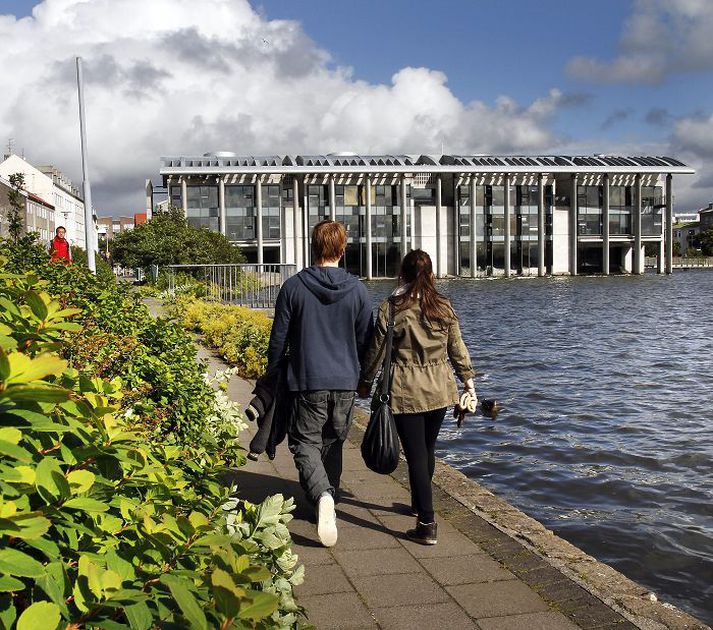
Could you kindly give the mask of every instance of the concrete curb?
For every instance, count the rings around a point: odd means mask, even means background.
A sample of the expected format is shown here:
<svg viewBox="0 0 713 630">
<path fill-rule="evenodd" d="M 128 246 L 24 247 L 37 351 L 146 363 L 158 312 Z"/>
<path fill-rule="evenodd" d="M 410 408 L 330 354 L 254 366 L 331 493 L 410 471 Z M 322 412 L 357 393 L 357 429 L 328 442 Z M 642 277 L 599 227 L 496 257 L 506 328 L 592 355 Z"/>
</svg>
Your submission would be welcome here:
<svg viewBox="0 0 713 630">
<path fill-rule="evenodd" d="M 608 565 L 597 560 L 558 536 L 538 522 L 438 458 L 433 483 L 437 489 L 529 551 L 642 630 L 711 630 L 710 626 L 680 610 L 671 604 L 659 601 L 647 588 L 626 577 Z M 367 412 L 358 409 L 354 421 L 359 441 L 368 421 Z M 391 477 L 408 488 L 405 461 Z M 524 580 L 528 572 L 536 573 L 537 567 L 507 567 Z M 548 597 L 556 605 L 561 597 Z M 500 561 L 508 564 L 507 557 L 498 557 Z M 436 511 L 443 516 L 443 509 L 439 506 Z M 538 583 L 530 583 L 537 591 Z M 547 585 L 543 583 L 542 590 L 546 590 Z M 547 592 L 539 593 L 547 598 Z M 561 610 L 566 614 L 573 611 Z M 576 614 L 569 614 L 576 620 Z"/>
</svg>

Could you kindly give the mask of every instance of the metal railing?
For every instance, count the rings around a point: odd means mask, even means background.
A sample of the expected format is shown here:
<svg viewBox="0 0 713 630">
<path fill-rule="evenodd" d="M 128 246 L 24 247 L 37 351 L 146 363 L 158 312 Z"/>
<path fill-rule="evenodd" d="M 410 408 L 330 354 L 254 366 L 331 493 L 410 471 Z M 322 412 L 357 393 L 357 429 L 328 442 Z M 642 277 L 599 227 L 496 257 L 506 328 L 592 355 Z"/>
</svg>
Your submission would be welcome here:
<svg viewBox="0 0 713 630">
<path fill-rule="evenodd" d="M 672 257 L 672 265 L 673 269 L 713 268 L 713 257 L 707 257 L 699 256 L 697 257 L 677 256 Z M 657 257 L 645 257 L 645 266 L 648 268 L 655 268 L 657 265 Z"/>
<path fill-rule="evenodd" d="M 205 296 L 210 299 L 222 302 L 236 304 L 253 308 L 273 308 L 278 293 L 283 283 L 296 272 L 296 265 L 292 264 L 204 264 L 200 265 L 171 265 L 164 267 L 168 278 L 169 291 L 174 292 L 180 289 L 181 280 L 188 280 L 187 276 L 205 286 Z"/>
<path fill-rule="evenodd" d="M 696 268 L 709 268 L 713 267 L 713 257 L 705 257 L 702 256 L 698 257 L 673 257 L 672 264 L 673 268 L 685 269 Z"/>
</svg>

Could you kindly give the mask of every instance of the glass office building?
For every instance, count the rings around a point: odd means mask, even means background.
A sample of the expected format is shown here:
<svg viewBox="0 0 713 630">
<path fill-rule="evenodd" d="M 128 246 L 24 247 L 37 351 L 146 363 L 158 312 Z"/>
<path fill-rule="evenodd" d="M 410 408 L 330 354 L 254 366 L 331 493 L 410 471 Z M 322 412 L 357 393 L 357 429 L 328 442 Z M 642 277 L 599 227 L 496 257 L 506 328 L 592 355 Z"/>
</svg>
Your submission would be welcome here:
<svg viewBox="0 0 713 630">
<path fill-rule="evenodd" d="M 310 232 L 317 222 L 330 218 L 344 223 L 349 238 L 342 264 L 352 273 L 368 278 L 395 277 L 402 255 L 416 247 L 430 252 L 438 277 L 461 276 L 466 277 L 600 273 L 642 273 L 645 246 L 654 242 L 659 250 L 659 271 L 664 271 L 671 256 L 669 220 L 672 210 L 672 176 L 694 173 L 687 165 L 669 157 L 384 155 L 364 156 L 348 153 L 312 156 L 240 156 L 225 152 L 193 157 L 163 157 L 160 171 L 171 205 L 181 209 L 191 225 L 221 232 L 244 250 L 250 261 L 294 263 L 300 268 L 311 264 Z"/>
</svg>

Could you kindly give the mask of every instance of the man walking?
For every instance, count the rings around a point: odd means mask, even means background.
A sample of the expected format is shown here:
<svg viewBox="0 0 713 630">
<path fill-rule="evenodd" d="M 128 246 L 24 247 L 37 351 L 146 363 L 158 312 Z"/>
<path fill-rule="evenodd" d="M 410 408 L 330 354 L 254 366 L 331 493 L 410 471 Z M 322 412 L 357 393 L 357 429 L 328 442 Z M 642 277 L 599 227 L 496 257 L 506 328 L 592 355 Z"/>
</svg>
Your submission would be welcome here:
<svg viewBox="0 0 713 630">
<path fill-rule="evenodd" d="M 288 441 L 299 475 L 300 482 L 308 498 L 316 507 L 318 537 L 324 546 L 332 547 L 337 540 L 335 504 L 342 470 L 342 446 L 349 430 L 360 371 L 360 362 L 370 340 L 373 327 L 372 310 L 367 290 L 357 278 L 338 266 L 346 248 L 347 239 L 344 225 L 326 219 L 315 226 L 312 233 L 312 250 L 316 263 L 286 281 L 278 294 L 268 352 L 268 371 L 275 368 L 287 353 L 287 384 L 293 398 L 288 430 Z"/>
</svg>

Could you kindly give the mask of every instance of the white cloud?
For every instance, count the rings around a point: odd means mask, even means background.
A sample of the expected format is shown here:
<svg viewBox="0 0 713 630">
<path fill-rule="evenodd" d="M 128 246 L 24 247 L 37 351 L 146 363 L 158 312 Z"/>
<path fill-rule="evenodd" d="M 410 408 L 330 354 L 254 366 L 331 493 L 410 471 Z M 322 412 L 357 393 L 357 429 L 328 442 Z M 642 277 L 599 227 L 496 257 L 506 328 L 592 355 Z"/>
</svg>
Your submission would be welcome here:
<svg viewBox="0 0 713 630">
<path fill-rule="evenodd" d="M 222 148 L 250 154 L 323 152 L 345 150 L 364 152 L 439 152 L 442 144 L 449 152 L 536 152 L 550 149 L 559 142 L 548 123 L 562 107 L 579 104 L 583 98 L 555 90 L 525 107 L 501 96 L 493 106 L 480 101 L 463 103 L 448 89 L 445 74 L 425 68 L 402 68 L 386 86 L 352 79 L 350 69 L 331 67 L 329 53 L 319 48 L 294 21 L 263 19 L 246 0 L 43 0 L 26 19 L 0 15 L 0 66 L 6 69 L 0 101 L 0 138 L 12 137 L 35 163 L 55 163 L 78 182 L 80 170 L 74 58 L 78 54 L 84 58 L 90 164 L 95 202 L 101 213 L 125 214 L 143 209 L 143 179 L 157 176 L 160 155 L 201 153 Z"/>
<path fill-rule="evenodd" d="M 633 13 L 625 22 L 620 38 L 620 55 L 610 61 L 603 61 L 591 57 L 579 56 L 570 60 L 568 70 L 571 75 L 580 79 L 602 83 L 619 82 L 644 83 L 659 83 L 670 73 L 682 71 L 710 71 L 713 67 L 713 3 L 709 0 L 637 0 Z"/>
</svg>

